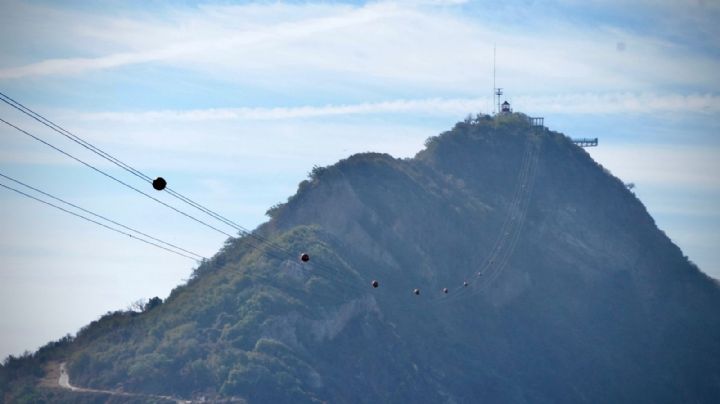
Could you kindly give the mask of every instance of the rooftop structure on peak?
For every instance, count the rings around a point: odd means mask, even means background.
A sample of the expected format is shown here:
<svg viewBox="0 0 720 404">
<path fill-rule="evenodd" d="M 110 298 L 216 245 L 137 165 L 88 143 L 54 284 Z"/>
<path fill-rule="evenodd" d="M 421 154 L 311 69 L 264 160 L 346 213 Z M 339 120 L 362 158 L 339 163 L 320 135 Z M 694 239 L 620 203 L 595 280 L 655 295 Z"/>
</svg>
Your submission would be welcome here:
<svg viewBox="0 0 720 404">
<path fill-rule="evenodd" d="M 504 101 L 501 105 L 500 113 L 506 114 L 508 113 L 512 113 L 512 109 L 509 102 L 508 101 Z"/>
</svg>

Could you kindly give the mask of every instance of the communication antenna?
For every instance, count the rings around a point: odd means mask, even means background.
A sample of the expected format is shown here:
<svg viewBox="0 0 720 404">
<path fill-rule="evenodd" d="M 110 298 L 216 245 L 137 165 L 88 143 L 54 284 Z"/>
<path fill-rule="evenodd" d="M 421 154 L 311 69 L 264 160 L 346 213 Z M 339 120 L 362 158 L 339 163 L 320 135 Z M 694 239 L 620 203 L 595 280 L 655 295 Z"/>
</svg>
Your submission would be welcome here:
<svg viewBox="0 0 720 404">
<path fill-rule="evenodd" d="M 501 111 L 501 107 L 500 102 L 501 98 L 499 98 L 503 95 L 502 88 L 497 88 L 495 92 L 495 94 L 497 97 L 497 110 L 498 112 Z"/>
<path fill-rule="evenodd" d="M 493 114 L 494 116 L 496 112 L 495 108 L 496 102 L 495 103 L 496 89 L 496 46 L 494 43 L 493 52 Z"/>
<path fill-rule="evenodd" d="M 496 47 L 494 44 L 493 51 L 493 115 L 500 112 L 501 108 L 500 104 L 502 93 L 503 95 L 502 88 L 497 88 L 496 85 Z"/>
</svg>

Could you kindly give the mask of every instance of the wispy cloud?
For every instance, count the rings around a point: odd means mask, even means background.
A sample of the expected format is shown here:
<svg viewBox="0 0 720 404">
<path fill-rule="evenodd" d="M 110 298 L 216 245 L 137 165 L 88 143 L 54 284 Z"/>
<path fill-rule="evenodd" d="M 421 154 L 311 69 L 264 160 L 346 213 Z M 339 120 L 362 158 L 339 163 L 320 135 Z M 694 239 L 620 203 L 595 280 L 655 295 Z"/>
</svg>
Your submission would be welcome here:
<svg viewBox="0 0 720 404">
<path fill-rule="evenodd" d="M 0 68 L 0 81 L 40 76 L 73 75 L 149 63 L 192 70 L 225 80 L 257 84 L 264 81 L 269 88 L 302 77 L 313 85 L 363 88 L 372 83 L 385 83 L 428 91 L 447 90 L 464 93 L 485 93 L 491 86 L 491 59 L 493 42 L 499 45 L 498 77 L 505 86 L 510 85 L 526 94 L 575 91 L 640 91 L 681 85 L 708 91 L 718 91 L 720 63 L 715 59 L 673 43 L 616 27 L 579 25 L 558 20 L 544 23 L 544 28 L 505 25 L 494 18 L 503 11 L 482 12 L 472 19 L 452 7 L 410 2 L 380 2 L 361 5 L 274 4 L 233 6 L 205 6 L 190 10 L 182 8 L 162 18 L 146 14 L 140 18 L 116 17 L 66 13 L 55 19 L 70 17 L 71 25 L 48 19 L 40 9 L 22 22 L 27 25 L 57 25 L 75 41 L 79 39 L 94 44 L 79 57 L 71 42 L 56 47 L 53 57 Z M 623 53 L 616 50 L 618 41 L 624 42 Z M 507 9 L 506 13 L 514 13 L 518 7 Z M 6 21 L 12 27 L 20 22 Z"/>
<path fill-rule="evenodd" d="M 311 17 L 298 21 L 282 21 L 259 26 L 241 27 L 224 25 L 224 29 L 206 29 L 209 22 L 220 19 L 212 8 L 206 15 L 208 21 L 203 21 L 200 26 L 187 32 L 179 27 L 184 22 L 188 22 L 189 16 L 185 16 L 160 30 L 156 27 L 147 27 L 136 23 L 132 24 L 134 29 L 161 35 L 166 40 L 159 44 L 156 38 L 147 38 L 135 32 L 129 35 L 121 31 L 128 27 L 118 21 L 109 28 L 118 28 L 114 41 L 124 37 L 129 40 L 125 45 L 133 45 L 134 51 L 118 52 L 96 57 L 61 58 L 49 59 L 21 66 L 0 69 L 0 79 L 11 79 L 42 75 L 77 74 L 93 70 L 106 69 L 141 63 L 160 61 L 169 62 L 196 58 L 199 63 L 203 56 L 212 55 L 220 56 L 229 50 L 234 50 L 234 55 L 239 50 L 248 50 L 256 45 L 271 46 L 283 43 L 289 43 L 313 35 L 320 35 L 390 17 L 398 11 L 393 5 L 377 4 L 354 9 L 339 7 L 331 16 Z M 93 35 L 93 30 L 86 30 L 86 34 Z M 271 6 L 267 9 L 268 13 L 276 8 Z M 104 32 L 97 34 L 104 37 L 109 33 Z M 144 45 L 136 41 L 146 41 Z M 188 35 L 194 32 L 199 35 Z"/>
<path fill-rule="evenodd" d="M 653 113 L 698 113 L 715 114 L 720 113 L 720 96 L 711 93 L 699 94 L 682 94 L 634 93 L 628 92 L 626 93 L 593 93 L 567 94 L 552 96 L 534 96 L 530 97 L 522 96 L 515 98 L 517 105 L 526 106 L 530 109 L 551 113 L 568 114 L 602 114 Z"/>
<path fill-rule="evenodd" d="M 487 98 L 430 98 L 411 100 L 394 100 L 381 102 L 337 105 L 258 108 L 225 108 L 182 110 L 169 110 L 134 112 L 105 112 L 80 114 L 74 118 L 90 121 L 119 121 L 131 123 L 150 122 L 185 122 L 227 120 L 278 120 L 312 118 L 348 115 L 379 114 L 427 114 L 460 118 L 469 113 L 488 112 L 485 108 L 489 102 Z M 583 93 L 551 96 L 520 96 L 513 99 L 519 110 L 563 114 L 612 114 L 643 113 L 720 113 L 720 96 L 709 94 L 697 94 L 683 95 L 679 94 L 625 93 L 599 94 Z"/>
</svg>

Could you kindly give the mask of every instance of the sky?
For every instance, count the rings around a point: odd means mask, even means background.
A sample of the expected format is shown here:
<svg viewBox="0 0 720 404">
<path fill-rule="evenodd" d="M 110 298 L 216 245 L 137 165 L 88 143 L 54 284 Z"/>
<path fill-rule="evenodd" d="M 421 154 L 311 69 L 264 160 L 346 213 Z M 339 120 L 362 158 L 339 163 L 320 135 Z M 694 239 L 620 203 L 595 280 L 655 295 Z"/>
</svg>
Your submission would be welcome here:
<svg viewBox="0 0 720 404">
<path fill-rule="evenodd" d="M 545 117 L 545 126 L 573 137 L 599 137 L 600 146 L 586 151 L 621 180 L 637 184 L 634 190 L 661 228 L 703 272 L 720 279 L 720 3 L 712 1 L 583 1 L 565 0 L 320 2 L 306 1 L 278 2 L 112 1 L 84 2 L 0 0 L 0 91 L 149 176 L 163 176 L 173 189 L 251 230 L 266 219 L 265 210 L 291 196 L 313 166 L 329 165 L 355 152 L 376 151 L 409 158 L 422 149 L 425 139 L 449 129 L 469 114 L 493 112 L 493 47 L 496 51 L 496 82 L 516 111 Z M 0 187 L 0 356 L 16 355 L 76 331 L 108 311 L 125 309 L 138 300 L 164 296 L 188 278 L 197 262 L 141 243 Z M 0 173 L 205 257 L 213 256 L 228 236 L 192 221 L 112 181 L 0 121 Z M 1 102 L 0 118 L 154 196 L 208 222 L 203 216 Z M 23 188 L 0 176 L 0 184 Z"/>
</svg>

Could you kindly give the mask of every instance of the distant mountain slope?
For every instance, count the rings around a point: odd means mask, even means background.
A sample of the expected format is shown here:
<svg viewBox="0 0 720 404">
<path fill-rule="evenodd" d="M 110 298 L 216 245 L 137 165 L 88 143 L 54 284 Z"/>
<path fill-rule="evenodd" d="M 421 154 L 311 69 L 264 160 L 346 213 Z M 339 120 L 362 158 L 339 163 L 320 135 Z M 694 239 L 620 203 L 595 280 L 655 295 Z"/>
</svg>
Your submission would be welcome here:
<svg viewBox="0 0 720 404">
<path fill-rule="evenodd" d="M 332 166 L 316 169 L 288 201 L 269 210 L 270 220 L 255 232 L 273 246 L 251 237 L 229 240 L 217 255 L 199 267 L 188 284 L 176 288 L 164 302 L 139 314 L 116 312 L 83 329 L 76 338 L 48 348 L 31 360 L 36 365 L 67 357 L 73 385 L 184 397 L 271 402 L 486 402 L 527 403 L 630 402 L 635 403 L 720 402 L 720 290 L 717 283 L 701 273 L 657 227 L 640 201 L 624 185 L 561 134 L 530 126 L 522 113 L 460 122 L 452 130 L 430 139 L 414 159 L 395 159 L 386 154 L 366 153 L 352 156 Z M 5 387 L 11 397 L 20 397 L 18 377 L 7 377 Z M 5 366 L 3 374 L 22 373 L 19 360 Z M 306 264 L 296 258 L 304 250 L 312 257 Z"/>
</svg>

